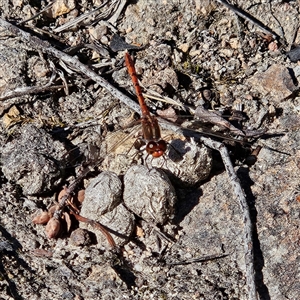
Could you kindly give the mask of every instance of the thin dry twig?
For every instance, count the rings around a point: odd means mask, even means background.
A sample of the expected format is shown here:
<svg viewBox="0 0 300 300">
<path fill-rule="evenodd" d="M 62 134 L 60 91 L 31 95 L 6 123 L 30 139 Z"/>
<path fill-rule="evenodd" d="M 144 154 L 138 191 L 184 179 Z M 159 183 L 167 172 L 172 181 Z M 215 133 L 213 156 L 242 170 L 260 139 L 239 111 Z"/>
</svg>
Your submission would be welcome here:
<svg viewBox="0 0 300 300">
<path fill-rule="evenodd" d="M 162 102 L 164 102 L 173 105 L 178 106 L 184 110 L 186 110 L 185 109 L 184 105 L 173 99 L 165 96 L 161 97 L 163 96 L 157 95 L 159 94 L 153 91 L 149 91 L 149 90 L 147 91 L 151 93 L 154 95 L 143 93 L 143 97 L 155 100 Z"/>
<path fill-rule="evenodd" d="M 127 96 L 122 93 L 107 81 L 100 76 L 78 60 L 77 58 L 70 56 L 63 52 L 58 50 L 53 47 L 46 41 L 44 41 L 35 36 L 33 36 L 29 33 L 28 33 L 6 21 L 0 18 L 0 26 L 6 29 L 12 33 L 20 38 L 23 42 L 27 43 L 36 49 L 53 56 L 57 58 L 70 65 L 81 73 L 89 77 L 96 82 L 102 87 L 106 89 L 109 92 L 115 97 L 124 103 L 128 106 L 139 114 L 140 110 L 139 105 L 133 101 Z"/>
<path fill-rule="evenodd" d="M 80 23 L 84 21 L 88 23 L 98 22 L 100 20 L 109 16 L 114 12 L 118 13 L 118 9 L 120 4 L 120 0 L 114 0 L 112 1 L 107 1 L 102 4 L 93 10 L 84 14 L 83 14 L 76 18 L 53 30 L 54 32 L 58 33 L 78 25 Z M 102 12 L 99 12 L 99 10 L 109 3 L 110 2 L 111 2 L 108 8 Z M 123 6 L 127 3 L 121 3 L 121 6 L 123 10 Z"/>
<path fill-rule="evenodd" d="M 16 89 L 8 91 L 0 96 L 0 101 L 2 101 L 18 97 L 24 96 L 30 94 L 36 94 L 48 91 L 52 91 L 60 89 L 65 87 L 64 85 L 60 85 L 50 86 L 48 84 L 44 86 L 37 86 L 21 87 L 17 87 Z"/>
<path fill-rule="evenodd" d="M 71 211 L 71 212 L 75 217 L 78 221 L 86 223 L 90 225 L 96 229 L 100 230 L 104 236 L 105 236 L 109 243 L 112 248 L 115 248 L 116 246 L 114 239 L 112 237 L 109 232 L 105 229 L 103 225 L 100 224 L 100 223 L 90 219 L 84 217 Z"/>
<path fill-rule="evenodd" d="M 194 263 L 205 262 L 210 260 L 214 260 L 218 259 L 223 258 L 229 255 L 230 254 L 223 253 L 225 254 L 218 254 L 212 255 L 196 258 L 191 259 L 187 260 L 172 262 L 167 262 L 166 265 L 172 266 L 181 265 L 185 265 Z"/>
<path fill-rule="evenodd" d="M 112 24 L 116 24 L 117 20 L 119 17 L 123 9 L 127 2 L 127 0 L 121 0 L 118 4 L 118 6 L 113 15 L 112 15 L 108 21 L 108 22 Z"/>
<path fill-rule="evenodd" d="M 54 81 L 56 77 L 56 73 L 54 63 L 50 62 L 51 69 L 55 71 L 53 72 L 52 73 L 48 83 L 43 86 L 34 86 L 18 87 L 13 90 L 8 91 L 0 95 L 0 101 L 8 100 L 9 99 L 18 97 L 30 94 L 34 94 L 51 90 L 55 90 L 63 87 L 65 87 L 60 85 L 58 86 L 51 86 Z M 41 57 L 43 60 L 42 56 Z"/>
<path fill-rule="evenodd" d="M 58 27 L 53 30 L 54 32 L 58 33 L 73 27 L 80 23 L 86 19 L 90 19 L 94 18 L 95 15 L 100 13 L 98 11 L 108 3 L 106 2 L 101 5 L 97 7 L 93 10 L 89 12 L 85 13 L 74 19 Z"/>
<path fill-rule="evenodd" d="M 29 18 L 25 20 L 18 23 L 18 25 L 20 25 L 30 21 L 34 19 L 46 11 L 52 7 L 56 0 L 54 0 L 50 3 L 36 14 Z"/>
<path fill-rule="evenodd" d="M 262 30 L 264 33 L 269 34 L 275 39 L 284 40 L 284 37 L 281 37 L 279 36 L 266 26 L 260 21 L 255 18 L 248 13 L 237 7 L 229 3 L 225 0 L 215 0 L 218 2 L 222 4 L 226 7 L 231 10 L 239 16 L 246 20 L 250 22 Z"/>
<path fill-rule="evenodd" d="M 227 149 L 224 144 L 212 140 L 194 132 L 190 132 L 191 136 L 199 138 L 204 144 L 210 148 L 216 150 L 220 153 L 227 173 L 230 179 L 233 189 L 235 193 L 238 198 L 243 218 L 244 230 L 244 234 L 243 238 L 244 242 L 244 256 L 246 268 L 247 284 L 249 295 L 249 300 L 257 300 L 256 288 L 255 281 L 254 264 L 253 253 L 253 226 L 251 221 L 249 208 L 247 202 L 246 197 L 240 183 L 232 164 Z M 158 118 L 161 121 L 160 124 L 167 129 L 171 130 L 184 135 L 185 136 L 189 135 L 189 131 L 181 128 L 174 124 Z"/>
<path fill-rule="evenodd" d="M 227 172 L 233 187 L 234 191 L 238 197 L 243 217 L 244 229 L 244 251 L 248 291 L 249 291 L 249 300 L 257 300 L 254 272 L 253 252 L 252 231 L 252 223 L 250 218 L 250 214 L 245 195 L 243 191 L 238 178 L 231 163 L 229 155 L 226 148 L 223 144 L 202 136 L 201 134 L 193 132 L 192 135 L 199 138 L 204 144 L 211 148 L 215 149 L 220 152 Z M 54 48 L 47 42 L 43 41 L 36 37 L 35 37 L 4 20 L 0 18 L 0 26 L 8 30 L 15 35 L 19 37 L 25 42 L 30 44 L 34 48 L 54 56 L 73 66 L 82 73 L 98 83 L 114 96 L 127 105 L 136 112 L 140 112 L 139 106 L 132 100 L 128 97 L 124 95 L 117 89 L 105 80 L 76 59 Z M 181 128 L 164 120 L 161 123 L 162 128 L 166 128 L 185 135 L 189 135 L 189 131 Z M 66 202 L 68 198 L 67 196 L 64 200 Z M 163 119 L 157 118 L 161 121 Z M 69 188 L 72 188 L 72 184 Z"/>
<path fill-rule="evenodd" d="M 100 76 L 78 60 L 77 58 L 69 56 L 63 52 L 56 49 L 52 47 L 49 43 L 38 38 L 30 35 L 30 34 L 7 22 L 0 18 L 0 25 L 10 31 L 14 34 L 20 38 L 25 42 L 30 44 L 34 48 L 42 51 L 45 53 L 52 55 L 66 63 L 70 65 L 81 73 L 89 77 L 112 94 L 114 96 L 135 111 L 139 113 L 140 111 L 138 104 L 134 102 L 127 96 L 122 93 L 116 88 L 107 81 Z"/>
</svg>

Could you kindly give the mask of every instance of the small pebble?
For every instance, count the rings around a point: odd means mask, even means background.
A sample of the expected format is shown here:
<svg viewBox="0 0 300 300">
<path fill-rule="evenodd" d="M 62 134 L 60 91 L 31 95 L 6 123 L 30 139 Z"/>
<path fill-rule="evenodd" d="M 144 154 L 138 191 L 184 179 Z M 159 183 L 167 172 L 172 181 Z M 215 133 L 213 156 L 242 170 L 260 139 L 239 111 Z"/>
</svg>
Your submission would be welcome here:
<svg viewBox="0 0 300 300">
<path fill-rule="evenodd" d="M 73 245 L 78 246 L 83 246 L 88 245 L 91 243 L 91 239 L 89 234 L 87 230 L 80 228 L 75 229 L 77 230 L 72 231 L 71 235 L 70 236 L 70 241 Z"/>
</svg>

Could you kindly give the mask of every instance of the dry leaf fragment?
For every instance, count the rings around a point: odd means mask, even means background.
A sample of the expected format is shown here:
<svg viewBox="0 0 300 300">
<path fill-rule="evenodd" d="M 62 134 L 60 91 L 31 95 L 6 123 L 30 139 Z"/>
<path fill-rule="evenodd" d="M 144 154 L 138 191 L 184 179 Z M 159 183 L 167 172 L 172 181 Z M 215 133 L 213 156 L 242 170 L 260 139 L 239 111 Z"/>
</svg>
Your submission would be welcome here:
<svg viewBox="0 0 300 300">
<path fill-rule="evenodd" d="M 34 249 L 30 251 L 31 254 L 38 257 L 51 257 L 53 256 L 53 252 L 51 251 L 46 250 L 42 249 Z"/>
<path fill-rule="evenodd" d="M 143 231 L 142 227 L 138 226 L 136 226 L 136 236 L 140 237 L 144 237 L 144 229 Z"/>
<path fill-rule="evenodd" d="M 58 205 L 54 205 L 52 206 L 48 209 L 48 213 L 51 219 L 52 216 L 53 217 L 54 214 L 57 209 L 59 208 Z"/>
<path fill-rule="evenodd" d="M 49 239 L 57 237 L 58 234 L 60 230 L 60 225 L 61 225 L 59 220 L 53 217 L 52 217 L 47 224 L 46 227 L 45 232 L 46 230 L 46 234 Z"/>
<path fill-rule="evenodd" d="M 67 227 L 67 232 L 69 232 L 71 227 L 71 220 L 70 215 L 66 212 L 63 213 L 64 217 L 65 221 L 66 221 Z"/>
<path fill-rule="evenodd" d="M 60 202 L 62 198 L 63 197 L 68 193 L 68 189 L 67 186 L 64 186 L 62 190 L 59 192 L 58 197 L 58 202 Z"/>
<path fill-rule="evenodd" d="M 85 194 L 85 190 L 79 190 L 77 196 L 78 201 L 81 203 L 84 201 Z"/>
<path fill-rule="evenodd" d="M 168 120 L 172 122 L 176 122 L 178 120 L 178 116 L 176 114 L 175 110 L 171 107 L 167 108 L 169 109 L 161 110 L 157 110 L 157 115 L 161 116 L 162 117 L 167 120 Z"/>
<path fill-rule="evenodd" d="M 2 120 L 5 127 L 5 128 L 9 128 L 10 126 L 15 124 L 21 120 L 20 112 L 16 106 L 12 106 L 7 113 L 3 116 Z"/>
<path fill-rule="evenodd" d="M 50 216 L 49 216 L 48 212 L 45 211 L 40 214 L 34 217 L 32 221 L 35 224 L 45 224 L 50 220 Z"/>
</svg>

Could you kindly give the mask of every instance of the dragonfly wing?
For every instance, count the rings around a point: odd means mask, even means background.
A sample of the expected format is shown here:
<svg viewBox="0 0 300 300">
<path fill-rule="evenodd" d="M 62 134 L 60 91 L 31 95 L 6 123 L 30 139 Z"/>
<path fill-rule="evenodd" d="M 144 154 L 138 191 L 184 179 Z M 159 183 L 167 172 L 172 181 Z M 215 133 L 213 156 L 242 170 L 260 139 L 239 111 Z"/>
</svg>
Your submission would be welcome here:
<svg viewBox="0 0 300 300">
<path fill-rule="evenodd" d="M 203 120 L 219 126 L 224 127 L 227 129 L 228 129 L 234 134 L 240 136 L 245 136 L 245 134 L 240 130 L 234 126 L 229 122 L 217 114 L 213 112 L 207 110 L 200 106 L 199 105 L 195 111 L 195 116 Z"/>
</svg>

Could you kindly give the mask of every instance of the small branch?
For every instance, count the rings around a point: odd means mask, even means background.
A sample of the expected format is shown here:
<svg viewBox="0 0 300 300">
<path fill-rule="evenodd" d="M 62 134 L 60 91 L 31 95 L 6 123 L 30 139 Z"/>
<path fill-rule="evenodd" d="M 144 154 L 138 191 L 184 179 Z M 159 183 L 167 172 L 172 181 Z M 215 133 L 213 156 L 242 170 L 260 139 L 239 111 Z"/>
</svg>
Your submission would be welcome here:
<svg viewBox="0 0 300 300">
<path fill-rule="evenodd" d="M 77 26 L 81 23 L 85 21 L 88 24 L 95 22 L 97 22 L 102 19 L 107 18 L 115 11 L 118 11 L 119 3 L 120 5 L 120 0 L 114 0 L 112 1 L 107 1 L 102 4 L 91 11 L 81 15 L 78 17 L 53 30 L 54 32 L 58 33 L 73 27 Z M 103 9 L 103 7 L 108 4 L 109 4 L 108 8 L 102 12 L 99 12 L 102 7 Z M 126 0 L 121 6 L 126 4 Z"/>
<path fill-rule="evenodd" d="M 127 0 L 121 0 L 118 4 L 118 6 L 114 13 L 110 18 L 108 21 L 110 23 L 116 25 L 116 23 L 123 9 L 127 2 Z"/>
<path fill-rule="evenodd" d="M 24 96 L 30 94 L 35 94 L 47 91 L 51 91 L 60 89 L 66 87 L 63 85 L 50 86 L 46 85 L 47 86 L 37 86 L 23 87 L 19 87 L 11 91 L 9 91 L 5 93 L 0 96 L 0 101 L 2 101 L 18 97 Z"/>
<path fill-rule="evenodd" d="M 218 2 L 222 4 L 226 7 L 231 10 L 239 16 L 253 24 L 260 28 L 264 33 L 269 34 L 275 39 L 283 40 L 285 38 L 279 36 L 266 26 L 260 21 L 255 18 L 248 13 L 237 7 L 229 3 L 225 0 L 215 0 Z"/>
<path fill-rule="evenodd" d="M 18 25 L 20 25 L 24 23 L 28 22 L 34 19 L 46 11 L 52 7 L 56 0 L 54 0 L 50 3 L 44 8 L 36 14 L 29 18 L 25 20 L 18 23 Z"/>
<path fill-rule="evenodd" d="M 58 33 L 70 28 L 71 28 L 82 22 L 86 19 L 91 19 L 95 17 L 95 15 L 99 13 L 98 11 L 104 6 L 108 3 L 106 2 L 104 3 L 98 7 L 97 7 L 93 10 L 84 14 L 83 14 L 68 22 L 67 23 L 60 26 L 55 29 L 54 28 L 54 32 Z"/>
<path fill-rule="evenodd" d="M 105 236 L 108 241 L 108 242 L 112 248 L 115 248 L 116 246 L 114 239 L 112 237 L 109 232 L 105 229 L 103 225 L 100 224 L 100 223 L 90 219 L 84 217 L 80 215 L 76 214 L 71 211 L 71 212 L 75 217 L 78 221 L 86 223 L 97 229 L 101 231 L 104 236 Z"/>
<path fill-rule="evenodd" d="M 214 260 L 218 259 L 223 258 L 229 255 L 230 254 L 214 254 L 216 255 L 211 255 L 197 258 L 181 261 L 174 262 L 170 263 L 166 263 L 166 265 L 172 266 L 181 265 L 185 265 L 195 263 L 204 262 L 212 260 Z"/>
<path fill-rule="evenodd" d="M 210 140 L 209 142 L 207 141 L 204 142 L 206 145 L 220 152 L 224 165 L 235 193 L 237 195 L 239 202 L 241 211 L 243 216 L 244 230 L 244 257 L 245 261 L 248 291 L 249 300 L 256 300 L 257 298 L 255 280 L 254 264 L 253 249 L 253 228 L 250 216 L 250 213 L 247 201 L 239 180 L 233 167 L 228 153 L 227 149 L 224 144 Z"/>
<path fill-rule="evenodd" d="M 224 144 L 221 143 L 202 136 L 200 133 L 192 132 L 188 130 L 184 129 L 164 120 L 162 124 L 160 121 L 161 127 L 165 128 L 187 136 L 191 136 L 199 138 L 205 145 L 220 152 L 223 162 L 233 188 L 234 192 L 238 198 L 241 211 L 243 217 L 244 231 L 243 239 L 244 243 L 244 256 L 246 268 L 246 272 L 247 284 L 249 295 L 249 300 L 257 300 L 256 288 L 255 281 L 254 264 L 253 249 L 253 226 L 251 221 L 249 208 L 247 202 L 244 192 L 242 188 L 239 180 L 235 172 L 228 153 L 227 149 Z"/>
<path fill-rule="evenodd" d="M 25 43 L 27 43 L 36 49 L 53 56 L 72 66 L 82 74 L 89 77 L 109 92 L 115 97 L 124 103 L 132 109 L 138 113 L 140 113 L 140 109 L 137 103 L 133 101 L 128 97 L 122 93 L 116 88 L 107 81 L 83 64 L 76 58 L 68 55 L 63 52 L 58 50 L 53 47 L 47 42 L 42 40 L 35 36 L 32 36 L 28 33 L 0 18 L 0 26 L 6 29 L 12 33 L 17 36 Z"/>
</svg>

